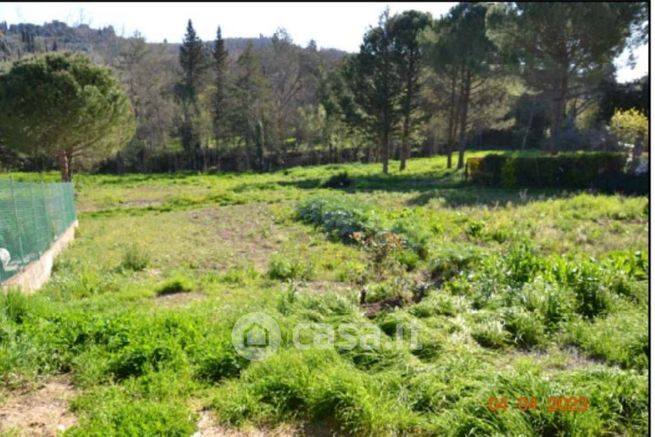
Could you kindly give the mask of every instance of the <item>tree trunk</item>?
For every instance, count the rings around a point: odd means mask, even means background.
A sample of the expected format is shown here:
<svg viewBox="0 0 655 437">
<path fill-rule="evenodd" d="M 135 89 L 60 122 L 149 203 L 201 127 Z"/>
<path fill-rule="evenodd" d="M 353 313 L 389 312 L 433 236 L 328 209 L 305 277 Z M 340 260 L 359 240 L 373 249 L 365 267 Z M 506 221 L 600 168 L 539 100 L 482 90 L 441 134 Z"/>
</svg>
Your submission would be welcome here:
<svg viewBox="0 0 655 437">
<path fill-rule="evenodd" d="M 456 90 L 457 78 L 456 74 L 452 74 L 451 86 L 450 103 L 448 123 L 448 133 L 446 145 L 447 161 L 447 167 L 448 169 L 452 168 L 452 146 L 454 139 L 454 132 L 456 123 L 455 116 L 456 118 L 455 96 Z"/>
<path fill-rule="evenodd" d="M 529 116 L 528 125 L 522 139 L 521 148 L 521 150 L 524 150 L 526 145 L 528 135 L 529 135 L 533 121 L 534 111 L 534 102 L 532 102 L 530 106 L 530 111 Z"/>
<path fill-rule="evenodd" d="M 463 80 L 462 87 L 462 105 L 460 117 L 460 124 L 459 141 L 458 139 L 459 147 L 457 170 L 464 167 L 464 153 L 466 145 L 465 141 L 466 139 L 466 128 L 468 108 L 471 82 L 471 73 L 466 71 L 466 75 Z"/>
<path fill-rule="evenodd" d="M 207 159 L 207 147 L 202 147 L 203 168 L 203 172 L 207 172 L 208 168 Z"/>
<path fill-rule="evenodd" d="M 413 82 L 410 77 L 407 83 L 407 90 L 405 102 L 403 126 L 402 141 L 400 152 L 400 171 L 404 170 L 406 167 L 406 162 L 409 158 L 410 150 L 409 142 L 411 117 L 411 102 L 414 91 Z M 413 68 L 410 63 L 410 70 L 414 69 Z"/>
<path fill-rule="evenodd" d="M 405 170 L 406 166 L 406 162 L 409 157 L 409 117 L 410 116 L 406 115 L 403 125 L 403 135 L 401 147 L 400 152 L 400 171 Z"/>
<path fill-rule="evenodd" d="M 568 92 L 568 79 L 565 75 L 561 80 L 559 87 L 556 91 L 556 94 L 554 104 L 554 108 L 552 132 L 549 151 L 552 155 L 556 153 L 560 144 L 561 125 L 563 120 L 565 119 L 566 105 L 566 99 Z"/>
<path fill-rule="evenodd" d="M 70 182 L 71 180 L 70 163 L 68 155 L 63 149 L 58 152 L 58 162 L 62 180 L 64 182 Z"/>
<path fill-rule="evenodd" d="M 382 140 L 383 144 L 382 150 L 383 172 L 384 174 L 388 174 L 389 148 L 390 150 L 389 137 L 388 128 L 385 127 Z"/>
</svg>

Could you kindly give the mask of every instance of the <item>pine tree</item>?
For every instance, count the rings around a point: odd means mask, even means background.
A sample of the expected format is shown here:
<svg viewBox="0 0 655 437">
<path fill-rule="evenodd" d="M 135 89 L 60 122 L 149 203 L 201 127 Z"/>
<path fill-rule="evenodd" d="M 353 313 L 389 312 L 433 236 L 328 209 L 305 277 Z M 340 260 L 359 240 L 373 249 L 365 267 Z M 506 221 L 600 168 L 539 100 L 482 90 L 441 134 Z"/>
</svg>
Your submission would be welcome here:
<svg viewBox="0 0 655 437">
<path fill-rule="evenodd" d="M 400 100 L 402 96 L 403 82 L 399 70 L 398 53 L 394 48 L 389 19 L 389 13 L 388 8 L 380 18 L 379 26 L 369 30 L 365 35 L 358 54 L 351 58 L 346 66 L 346 75 L 355 102 L 364 115 L 362 127 L 381 148 L 381 155 L 384 174 L 388 173 L 388 164 L 390 157 L 391 142 L 397 133 L 399 120 L 401 116 Z"/>
<path fill-rule="evenodd" d="M 200 147 L 200 142 L 197 124 L 199 114 L 198 97 L 199 91 L 207 65 L 202 41 L 197 35 L 189 19 L 186 33 L 179 54 L 179 60 L 183 76 L 176 89 L 179 101 L 182 107 L 182 120 L 180 128 L 180 135 L 182 144 L 186 152 L 191 155 L 193 168 L 196 169 L 196 152 Z"/>
<path fill-rule="evenodd" d="M 410 137 L 418 124 L 419 118 L 416 113 L 418 108 L 418 98 L 421 85 L 419 78 L 422 66 L 422 52 L 418 36 L 431 22 L 431 15 L 414 10 L 409 10 L 391 18 L 390 22 L 392 37 L 394 41 L 394 48 L 398 54 L 399 73 L 403 82 L 403 88 L 401 100 L 402 114 L 402 125 L 400 159 L 400 171 L 405 170 L 406 162 L 410 155 Z"/>
<path fill-rule="evenodd" d="M 213 120 L 214 134 L 217 147 L 223 133 L 224 119 L 225 114 L 226 78 L 227 57 L 228 55 L 221 32 L 220 25 L 217 30 L 217 34 L 212 54 L 214 62 L 214 81 L 216 89 L 213 104 Z"/>
</svg>

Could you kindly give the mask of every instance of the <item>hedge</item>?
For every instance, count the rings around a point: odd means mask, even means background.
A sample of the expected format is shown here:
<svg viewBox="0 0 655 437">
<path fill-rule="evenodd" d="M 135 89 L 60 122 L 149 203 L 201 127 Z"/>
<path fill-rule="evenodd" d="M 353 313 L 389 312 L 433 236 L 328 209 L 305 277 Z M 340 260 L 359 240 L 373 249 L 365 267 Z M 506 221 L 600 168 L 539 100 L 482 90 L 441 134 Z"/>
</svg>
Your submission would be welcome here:
<svg viewBox="0 0 655 437">
<path fill-rule="evenodd" d="M 491 154 L 483 157 L 467 158 L 467 175 L 473 183 L 489 186 L 512 188 L 556 188 L 579 189 L 595 188 L 605 191 L 619 192 L 624 191 L 628 194 L 641 194 L 648 191 L 648 175 L 633 175 L 624 173 L 626 158 L 624 154 L 608 152 L 597 152 L 593 153 L 572 153 L 536 156 L 518 156 Z"/>
</svg>

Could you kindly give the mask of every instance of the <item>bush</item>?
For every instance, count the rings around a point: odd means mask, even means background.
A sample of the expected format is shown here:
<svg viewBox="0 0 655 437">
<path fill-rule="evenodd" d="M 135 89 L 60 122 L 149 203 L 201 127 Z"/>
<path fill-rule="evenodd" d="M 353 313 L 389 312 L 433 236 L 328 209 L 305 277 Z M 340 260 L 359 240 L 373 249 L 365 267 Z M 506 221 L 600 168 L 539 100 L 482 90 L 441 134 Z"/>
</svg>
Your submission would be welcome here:
<svg viewBox="0 0 655 437">
<path fill-rule="evenodd" d="M 157 287 L 156 292 L 157 295 L 165 295 L 184 292 L 190 292 L 194 288 L 194 284 L 192 280 L 181 274 L 177 274 L 163 282 Z"/>
<path fill-rule="evenodd" d="M 273 255 L 269 262 L 268 271 L 268 275 L 270 279 L 285 280 L 297 279 L 310 280 L 313 274 L 313 265 L 308 262 L 304 262 L 296 258 L 291 258 L 281 255 Z"/>
<path fill-rule="evenodd" d="M 416 253 L 421 260 L 428 257 L 428 242 L 432 232 L 424 222 L 425 215 L 415 210 L 406 210 L 396 217 L 390 217 L 374 207 L 349 198 L 320 197 L 306 200 L 298 205 L 297 210 L 298 217 L 301 221 L 320 227 L 331 236 L 348 243 L 358 243 L 373 251 L 375 257 L 384 258 L 396 249 L 406 248 Z M 399 261 L 410 269 L 414 268 L 418 262 L 415 257 L 405 255 L 399 255 Z"/>
<path fill-rule="evenodd" d="M 298 205 L 297 212 L 301 221 L 321 227 L 330 235 L 347 242 L 352 242 L 352 235 L 357 232 L 369 236 L 383 230 L 372 208 L 350 199 L 326 197 L 310 199 Z"/>
<path fill-rule="evenodd" d="M 326 181 L 321 184 L 321 187 L 326 188 L 343 188 L 351 186 L 353 182 L 346 171 L 338 173 L 329 177 Z"/>
<path fill-rule="evenodd" d="M 618 182 L 624 182 L 634 184 L 639 183 L 621 179 L 625 165 L 626 158 L 622 153 L 599 152 L 592 153 L 564 153 L 550 156 L 517 156 L 492 154 L 484 157 L 469 158 L 467 162 L 468 174 L 473 182 L 483 185 L 510 188 L 556 188 L 579 189 L 597 188 L 599 183 L 607 178 L 614 179 Z M 634 187 L 628 186 L 629 191 L 635 191 Z"/>
<path fill-rule="evenodd" d="M 640 173 L 642 174 L 626 173 L 619 173 L 607 175 L 603 175 L 596 178 L 593 186 L 601 192 L 610 194 L 621 193 L 627 195 L 648 195 L 650 186 L 650 172 Z"/>
</svg>

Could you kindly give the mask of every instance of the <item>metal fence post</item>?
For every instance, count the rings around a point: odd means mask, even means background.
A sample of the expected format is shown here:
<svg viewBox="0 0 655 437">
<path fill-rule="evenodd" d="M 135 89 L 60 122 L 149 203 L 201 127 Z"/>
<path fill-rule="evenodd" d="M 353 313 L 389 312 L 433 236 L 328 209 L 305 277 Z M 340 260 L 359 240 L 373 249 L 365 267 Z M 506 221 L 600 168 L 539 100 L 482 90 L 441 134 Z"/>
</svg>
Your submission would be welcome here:
<svg viewBox="0 0 655 437">
<path fill-rule="evenodd" d="M 18 237 L 19 247 L 21 258 L 20 263 L 22 268 L 24 261 L 24 251 L 19 223 L 18 212 L 14 187 L 14 182 L 12 177 L 10 177 L 10 186 L 12 198 L 16 228 L 17 235 Z"/>
<path fill-rule="evenodd" d="M 33 224 L 34 226 L 32 231 L 35 235 L 34 236 L 34 242 L 36 245 L 36 249 L 39 255 L 39 256 L 43 253 L 45 248 L 41 247 L 41 241 L 42 234 L 38 228 L 39 224 L 39 218 L 37 212 L 36 204 L 33 187 L 33 183 L 29 183 L 30 195 L 30 202 L 33 215 Z"/>
<path fill-rule="evenodd" d="M 45 190 L 45 184 L 42 179 L 41 184 L 41 191 L 44 205 L 44 209 L 46 218 L 47 230 L 49 238 L 49 242 L 54 242 L 54 235 L 52 221 L 52 214 L 50 210 L 50 203 L 46 195 Z"/>
</svg>

